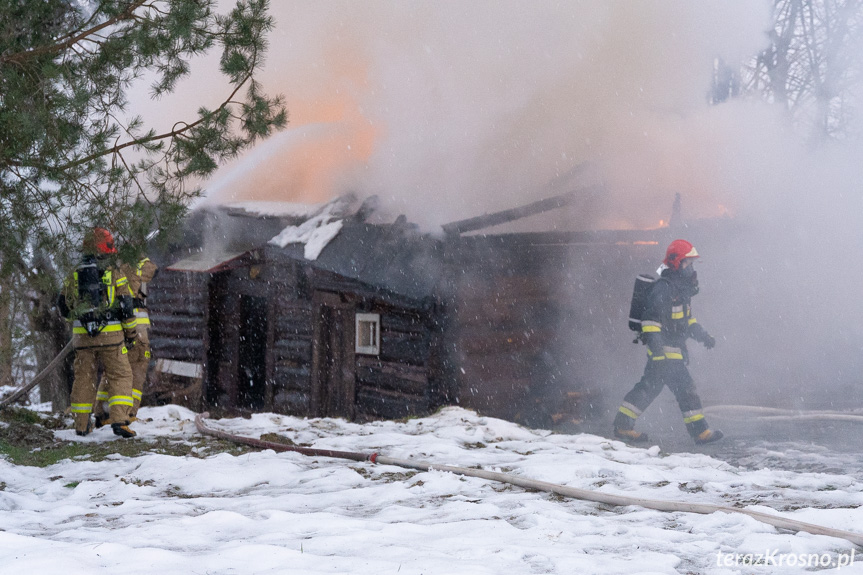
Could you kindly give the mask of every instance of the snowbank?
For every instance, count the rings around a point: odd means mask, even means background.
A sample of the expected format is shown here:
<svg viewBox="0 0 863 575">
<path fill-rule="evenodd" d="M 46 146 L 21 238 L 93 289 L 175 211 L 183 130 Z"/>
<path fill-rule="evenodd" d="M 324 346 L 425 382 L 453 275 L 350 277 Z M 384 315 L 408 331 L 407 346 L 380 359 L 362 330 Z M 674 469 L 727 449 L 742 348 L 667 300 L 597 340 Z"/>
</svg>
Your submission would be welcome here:
<svg viewBox="0 0 863 575">
<path fill-rule="evenodd" d="M 116 568 L 127 574 L 370 573 L 428 574 L 575 573 L 805 573 L 800 553 L 835 562 L 850 560 L 854 545 L 834 538 L 782 532 L 744 516 L 664 513 L 634 507 L 614 508 L 441 472 L 418 473 L 402 468 L 268 451 L 238 455 L 199 453 L 192 412 L 176 406 L 142 409 L 140 415 L 153 421 L 133 424 L 141 442 L 164 438 L 190 446 L 188 457 L 155 454 L 98 461 L 68 460 L 44 469 L 16 466 L 0 459 L 0 572 L 75 575 Z M 863 520 L 863 481 L 857 476 L 738 468 L 701 454 L 664 454 L 657 448 L 641 449 L 592 435 L 559 435 L 481 416 L 459 408 L 448 408 L 431 417 L 400 422 L 351 423 L 338 419 L 307 419 L 271 414 L 209 422 L 213 428 L 253 437 L 276 432 L 302 445 L 485 468 L 582 488 L 659 499 L 746 506 L 859 533 Z M 70 430 L 55 432 L 62 439 L 95 442 L 121 441 L 104 429 L 80 439 Z M 768 555 L 758 566 L 744 565 L 748 554 Z M 842 573 L 863 573 L 863 562 L 855 559 Z M 784 560 L 781 570 L 769 561 Z"/>
</svg>

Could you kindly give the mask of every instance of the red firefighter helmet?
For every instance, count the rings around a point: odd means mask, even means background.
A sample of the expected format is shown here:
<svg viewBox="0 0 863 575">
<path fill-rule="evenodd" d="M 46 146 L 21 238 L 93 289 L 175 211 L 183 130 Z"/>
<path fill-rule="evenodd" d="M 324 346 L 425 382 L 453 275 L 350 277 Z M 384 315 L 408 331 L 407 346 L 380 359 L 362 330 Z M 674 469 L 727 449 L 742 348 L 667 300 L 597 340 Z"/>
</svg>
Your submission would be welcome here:
<svg viewBox="0 0 863 575">
<path fill-rule="evenodd" d="M 104 228 L 97 227 L 84 239 L 83 250 L 87 253 L 93 253 L 99 255 L 115 254 L 118 253 L 114 243 L 114 238 L 110 231 Z"/>
<path fill-rule="evenodd" d="M 665 258 L 663 262 L 667 267 L 673 270 L 678 270 L 682 261 L 688 258 L 698 258 L 699 254 L 691 243 L 682 239 L 677 239 L 672 242 L 667 249 Z"/>
</svg>

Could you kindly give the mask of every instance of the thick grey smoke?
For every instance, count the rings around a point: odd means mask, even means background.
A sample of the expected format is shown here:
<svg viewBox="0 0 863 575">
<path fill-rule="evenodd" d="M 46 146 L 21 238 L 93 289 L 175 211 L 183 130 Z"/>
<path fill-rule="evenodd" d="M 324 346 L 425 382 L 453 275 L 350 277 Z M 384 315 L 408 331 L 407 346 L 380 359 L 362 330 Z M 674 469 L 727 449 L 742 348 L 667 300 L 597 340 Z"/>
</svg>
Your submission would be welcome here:
<svg viewBox="0 0 863 575">
<path fill-rule="evenodd" d="M 348 191 L 381 195 L 395 210 L 428 227 L 491 210 L 508 208 L 550 195 L 546 183 L 587 161 L 593 168 L 585 177 L 604 182 L 607 192 L 569 226 L 581 227 L 654 226 L 667 217 L 674 191 L 685 194 L 693 215 L 712 215 L 737 208 L 745 183 L 728 184 L 729 148 L 747 129 L 736 116 L 712 109 L 706 103 L 714 57 L 737 63 L 764 44 L 769 12 L 768 2 L 497 2 L 298 2 L 281 0 L 272 4 L 277 23 L 264 79 L 268 90 L 285 92 L 291 114 L 290 130 L 223 171 L 213 180 L 211 198 L 216 201 L 238 198 L 320 199 Z M 257 164 L 256 176 L 224 185 L 244 164 Z"/>
</svg>

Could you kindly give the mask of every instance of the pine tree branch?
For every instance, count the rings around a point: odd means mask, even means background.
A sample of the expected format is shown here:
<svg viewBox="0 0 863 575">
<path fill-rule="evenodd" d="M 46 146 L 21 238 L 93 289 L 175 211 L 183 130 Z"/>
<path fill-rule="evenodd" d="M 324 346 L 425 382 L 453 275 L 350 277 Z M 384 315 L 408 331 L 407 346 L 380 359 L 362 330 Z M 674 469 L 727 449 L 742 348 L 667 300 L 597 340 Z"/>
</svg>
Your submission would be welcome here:
<svg viewBox="0 0 863 575">
<path fill-rule="evenodd" d="M 43 46 L 27 51 L 0 56 L 0 64 L 11 63 L 22 64 L 33 57 L 50 54 L 55 54 L 63 51 L 73 46 L 104 29 L 120 22 L 134 18 L 134 11 L 146 4 L 150 0 L 138 0 L 120 14 L 101 23 L 89 29 L 70 37 L 66 40 L 51 45 Z"/>
<path fill-rule="evenodd" d="M 138 146 L 157 141 L 181 137 L 186 133 L 208 120 L 228 106 L 233 100 L 233 98 L 246 83 L 252 78 L 253 74 L 249 72 L 220 106 L 213 111 L 191 123 L 177 122 L 173 130 L 161 134 L 125 142 L 102 151 L 93 153 L 82 158 L 57 166 L 41 163 L 11 160 L 4 162 L 8 166 L 30 168 L 36 169 L 65 171 L 85 164 L 100 158 L 118 153 L 124 149 L 133 146 Z M 179 125 L 184 125 L 180 128 L 175 128 Z"/>
</svg>

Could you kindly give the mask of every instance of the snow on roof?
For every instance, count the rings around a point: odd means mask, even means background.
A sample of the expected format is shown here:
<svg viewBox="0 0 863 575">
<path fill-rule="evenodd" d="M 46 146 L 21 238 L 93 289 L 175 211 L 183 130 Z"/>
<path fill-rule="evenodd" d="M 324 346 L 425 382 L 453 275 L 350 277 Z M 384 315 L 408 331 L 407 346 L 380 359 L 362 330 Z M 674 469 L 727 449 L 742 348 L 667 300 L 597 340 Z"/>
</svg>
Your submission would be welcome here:
<svg viewBox="0 0 863 575">
<path fill-rule="evenodd" d="M 280 201 L 246 201 L 242 202 L 233 202 L 222 204 L 225 208 L 242 210 L 250 215 L 282 217 L 309 217 L 321 210 L 322 204 L 309 204 Z"/>
<path fill-rule="evenodd" d="M 343 225 L 343 220 L 337 214 L 340 206 L 336 203 L 329 203 L 318 214 L 299 225 L 288 226 L 268 242 L 271 245 L 275 245 L 283 248 L 290 244 L 297 243 L 304 243 L 304 256 L 308 261 L 316 260 L 320 254 L 330 241 L 337 236 Z"/>
<path fill-rule="evenodd" d="M 213 272 L 220 269 L 230 262 L 238 258 L 246 253 L 245 251 L 235 251 L 231 252 L 221 251 L 208 251 L 196 253 L 169 266 L 165 269 L 176 271 L 207 272 Z"/>
</svg>

